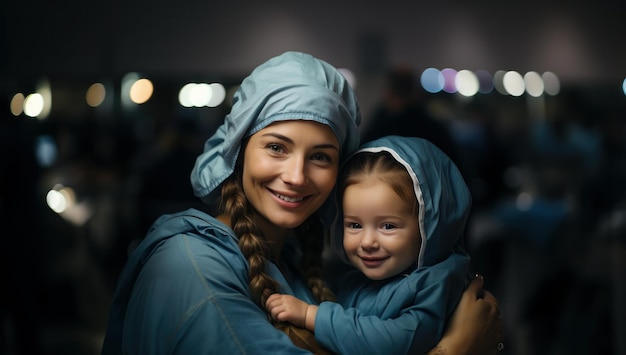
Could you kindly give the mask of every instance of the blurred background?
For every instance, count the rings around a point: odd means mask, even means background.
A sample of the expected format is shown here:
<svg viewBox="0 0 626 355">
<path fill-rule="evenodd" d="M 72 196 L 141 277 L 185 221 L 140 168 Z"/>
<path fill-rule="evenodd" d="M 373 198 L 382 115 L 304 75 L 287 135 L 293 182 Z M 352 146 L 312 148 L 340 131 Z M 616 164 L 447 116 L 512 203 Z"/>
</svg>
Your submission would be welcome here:
<svg viewBox="0 0 626 355">
<path fill-rule="evenodd" d="M 474 207 L 467 233 L 473 271 L 485 275 L 487 288 L 498 297 L 506 325 L 505 354 L 626 354 L 626 188 L 626 56 L 624 11 L 618 2 L 600 1 L 505 2 L 485 1 L 271 1 L 105 1 L 2 1 L 0 11 L 0 257 L 3 288 L 0 298 L 0 354 L 99 354 L 111 295 L 125 258 L 159 215 L 201 205 L 192 195 L 188 177 L 196 156 L 230 108 L 230 99 L 240 80 L 262 62 L 289 49 L 308 52 L 340 68 L 357 91 L 363 112 L 362 137 L 365 141 L 386 133 L 427 137 L 447 152 L 461 169 L 473 195 Z"/>
</svg>

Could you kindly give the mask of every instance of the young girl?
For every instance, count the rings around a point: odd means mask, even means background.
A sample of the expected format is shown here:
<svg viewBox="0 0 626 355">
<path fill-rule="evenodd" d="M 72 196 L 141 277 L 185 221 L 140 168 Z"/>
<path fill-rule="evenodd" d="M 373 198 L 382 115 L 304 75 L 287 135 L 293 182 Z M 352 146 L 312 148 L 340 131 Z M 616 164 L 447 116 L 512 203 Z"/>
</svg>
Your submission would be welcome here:
<svg viewBox="0 0 626 355">
<path fill-rule="evenodd" d="M 466 286 L 469 258 L 463 247 L 464 230 L 471 204 L 470 193 L 458 169 L 446 155 L 429 141 L 419 138 L 389 136 L 366 144 L 346 162 L 340 174 L 337 189 L 338 201 L 342 201 L 342 217 L 337 220 L 331 242 L 336 246 L 342 245 L 341 256 L 359 270 L 350 274 L 340 284 L 339 303 L 323 302 L 318 307 L 286 295 L 275 294 L 269 297 L 266 304 L 274 319 L 291 322 L 315 332 L 317 342 L 333 352 L 343 354 L 424 354 L 434 346 L 443 333 L 446 321 L 454 310 Z"/>
<path fill-rule="evenodd" d="M 270 294 L 280 292 L 293 295 L 311 304 L 334 298 L 320 277 L 324 227 L 318 213 L 334 188 L 340 161 L 358 148 L 360 112 L 354 93 L 342 75 L 332 65 L 304 53 L 287 52 L 260 65 L 241 84 L 233 99 L 233 107 L 224 122 L 208 140 L 191 173 L 191 181 L 195 195 L 212 205 L 218 200 L 220 208 L 213 214 L 191 209 L 159 218 L 129 258 L 120 276 L 111 307 L 102 354 L 298 354 L 309 353 L 294 345 L 288 336 L 269 321 L 265 301 Z M 452 353 L 481 354 L 480 349 L 495 347 L 494 329 L 501 329 L 502 323 L 491 314 L 498 309 L 496 300 L 491 296 L 486 303 L 475 301 L 482 284 L 477 284 L 466 293 L 476 302 L 469 302 L 455 314 L 460 319 L 438 346 Z"/>
</svg>

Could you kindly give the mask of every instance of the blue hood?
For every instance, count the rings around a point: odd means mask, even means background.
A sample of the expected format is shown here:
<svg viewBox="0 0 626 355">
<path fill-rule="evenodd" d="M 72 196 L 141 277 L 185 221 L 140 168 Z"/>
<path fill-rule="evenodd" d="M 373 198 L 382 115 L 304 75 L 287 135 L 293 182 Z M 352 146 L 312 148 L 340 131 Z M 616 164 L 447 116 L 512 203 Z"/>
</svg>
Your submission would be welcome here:
<svg viewBox="0 0 626 355">
<path fill-rule="evenodd" d="M 361 120 L 360 111 L 355 94 L 347 81 L 333 66 L 308 54 L 296 52 L 286 52 L 257 67 L 248 77 L 243 80 L 233 99 L 233 107 L 213 136 L 206 141 L 203 152 L 197 159 L 191 174 L 191 183 L 195 195 L 210 203 L 220 194 L 219 187 L 224 180 L 232 174 L 243 140 L 274 122 L 288 120 L 310 120 L 329 125 L 339 140 L 341 157 L 346 156 L 358 148 L 359 142 L 358 126 Z"/>
<path fill-rule="evenodd" d="M 455 250 L 464 252 L 464 236 L 467 219 L 471 209 L 471 196 L 468 188 L 459 170 L 446 154 L 428 140 L 412 137 L 388 136 L 363 144 L 355 154 L 359 152 L 388 152 L 406 168 L 414 183 L 414 191 L 419 204 L 419 224 L 422 237 L 422 243 L 417 266 L 431 266 L 445 259 Z M 339 213 L 332 229 L 331 240 L 331 247 L 345 260 L 345 255 L 343 251 L 343 232 L 342 223 L 336 223 L 343 220 L 343 216 Z"/>
</svg>

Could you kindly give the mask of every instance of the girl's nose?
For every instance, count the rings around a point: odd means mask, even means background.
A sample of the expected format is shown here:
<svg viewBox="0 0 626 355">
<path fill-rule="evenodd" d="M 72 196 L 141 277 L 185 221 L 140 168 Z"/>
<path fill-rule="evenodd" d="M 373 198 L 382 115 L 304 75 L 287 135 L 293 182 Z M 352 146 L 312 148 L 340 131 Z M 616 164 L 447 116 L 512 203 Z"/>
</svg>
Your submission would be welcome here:
<svg viewBox="0 0 626 355">
<path fill-rule="evenodd" d="M 363 231 L 363 236 L 361 240 L 361 248 L 365 250 L 369 250 L 378 248 L 378 242 L 376 237 L 376 233 L 372 231 L 368 231 L 370 230 L 366 228 Z"/>
</svg>

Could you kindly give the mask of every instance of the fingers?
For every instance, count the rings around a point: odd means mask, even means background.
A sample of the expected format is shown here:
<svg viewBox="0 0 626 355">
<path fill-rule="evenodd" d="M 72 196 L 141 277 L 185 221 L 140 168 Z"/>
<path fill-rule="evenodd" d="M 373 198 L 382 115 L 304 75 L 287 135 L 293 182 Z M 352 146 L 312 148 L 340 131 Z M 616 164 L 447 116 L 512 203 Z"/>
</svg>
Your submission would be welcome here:
<svg viewBox="0 0 626 355">
<path fill-rule="evenodd" d="M 280 296 L 281 295 L 277 293 L 273 293 L 275 294 L 270 295 L 267 299 L 265 304 L 268 309 L 269 307 L 269 306 L 273 301 L 278 299 Z"/>
<path fill-rule="evenodd" d="M 484 278 L 480 275 L 476 275 L 476 276 L 467 287 L 467 292 L 465 292 L 464 297 L 473 297 L 474 300 L 480 298 L 482 298 L 484 291 L 483 292 L 484 282 Z"/>
<path fill-rule="evenodd" d="M 285 311 L 285 309 L 280 302 L 276 302 L 272 303 L 268 301 L 266 304 L 266 307 L 271 318 L 275 320 L 282 320 L 280 316 L 281 313 Z"/>
<path fill-rule="evenodd" d="M 496 297 L 490 292 L 486 290 L 483 290 L 483 297 L 478 301 L 485 305 L 488 305 L 487 309 L 488 313 L 493 321 L 494 333 L 496 344 L 496 352 L 503 350 L 504 346 L 505 332 L 503 318 L 502 318 Z"/>
<path fill-rule="evenodd" d="M 282 311 L 281 304 L 280 300 L 281 302 L 280 294 L 277 293 L 270 295 L 266 301 L 265 306 L 266 308 L 269 312 L 272 318 L 277 319 L 278 314 Z"/>
<path fill-rule="evenodd" d="M 480 297 L 480 299 L 496 307 L 497 307 L 498 303 L 497 300 L 494 295 L 490 292 L 486 290 L 483 290 L 482 293 L 482 297 Z"/>
</svg>

